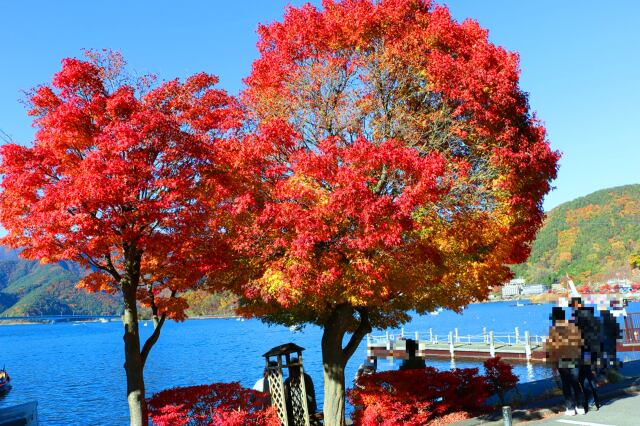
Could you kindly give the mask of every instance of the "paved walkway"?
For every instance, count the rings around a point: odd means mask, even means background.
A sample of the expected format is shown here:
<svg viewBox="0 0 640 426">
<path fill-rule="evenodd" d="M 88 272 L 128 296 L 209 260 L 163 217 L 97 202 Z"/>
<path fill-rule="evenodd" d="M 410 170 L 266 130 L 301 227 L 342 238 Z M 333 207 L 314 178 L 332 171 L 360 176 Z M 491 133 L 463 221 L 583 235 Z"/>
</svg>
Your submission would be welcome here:
<svg viewBox="0 0 640 426">
<path fill-rule="evenodd" d="M 591 412 L 581 416 L 564 416 L 564 401 L 553 379 L 546 379 L 534 382 L 518 384 L 519 395 L 511 391 L 506 398 L 519 407 L 514 413 L 513 424 L 548 425 L 623 426 L 631 425 L 640 426 L 640 361 L 632 361 L 624 364 L 620 372 L 625 378 L 618 383 L 605 385 L 598 390 L 603 406 L 599 412 Z M 497 411 L 491 414 L 457 423 L 456 426 L 473 426 L 477 425 L 496 426 L 503 426 L 502 414 Z M 517 403 L 518 399 L 530 401 L 523 406 Z M 491 398 L 490 403 L 497 404 L 496 398 Z M 555 396 L 550 395 L 555 390 Z"/>
<path fill-rule="evenodd" d="M 599 411 L 593 411 L 589 412 L 585 415 L 567 416 L 563 414 L 557 415 L 541 421 L 528 422 L 527 425 L 548 425 L 563 426 L 572 425 L 595 426 L 636 426 L 640 425 L 640 394 L 637 394 L 620 396 L 606 401 Z"/>
</svg>

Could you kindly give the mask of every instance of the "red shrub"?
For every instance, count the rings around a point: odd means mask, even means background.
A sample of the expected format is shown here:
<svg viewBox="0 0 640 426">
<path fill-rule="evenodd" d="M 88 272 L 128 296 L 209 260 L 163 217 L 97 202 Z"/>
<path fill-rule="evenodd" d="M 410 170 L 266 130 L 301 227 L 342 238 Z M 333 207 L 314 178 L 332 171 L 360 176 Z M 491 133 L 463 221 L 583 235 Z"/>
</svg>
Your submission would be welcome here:
<svg viewBox="0 0 640 426">
<path fill-rule="evenodd" d="M 167 389 L 154 395 L 147 401 L 150 417 L 154 425 L 163 426 L 255 426 L 280 426 L 276 412 L 273 407 L 264 408 L 266 394 L 243 388 L 235 382 Z"/>
<path fill-rule="evenodd" d="M 350 391 L 349 397 L 356 410 L 352 415 L 355 424 L 362 426 L 389 426 L 402 425 L 415 426 L 427 424 L 452 413 L 462 413 L 457 417 L 464 417 L 464 413 L 477 413 L 485 411 L 485 402 L 490 393 L 485 379 L 477 374 L 479 369 L 458 369 L 450 371 L 439 371 L 431 367 L 422 369 L 390 371 L 361 377 L 354 389 Z"/>
<path fill-rule="evenodd" d="M 497 394 L 500 400 L 501 404 L 504 404 L 504 397 L 507 392 L 515 387 L 518 381 L 518 377 L 512 373 L 513 366 L 500 360 L 500 357 L 495 357 L 485 360 L 484 365 L 486 374 L 485 379 L 489 390 L 491 394 Z"/>
</svg>

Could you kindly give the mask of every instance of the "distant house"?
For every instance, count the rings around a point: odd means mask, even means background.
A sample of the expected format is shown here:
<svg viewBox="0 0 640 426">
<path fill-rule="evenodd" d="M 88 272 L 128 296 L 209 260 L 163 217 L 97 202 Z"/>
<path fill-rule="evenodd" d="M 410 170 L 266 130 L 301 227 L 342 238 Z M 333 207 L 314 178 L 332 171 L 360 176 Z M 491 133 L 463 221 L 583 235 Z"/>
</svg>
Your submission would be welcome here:
<svg viewBox="0 0 640 426">
<path fill-rule="evenodd" d="M 502 298 L 519 296 L 523 287 L 525 283 L 525 279 L 513 279 L 508 283 L 504 284 L 501 289 Z"/>
</svg>

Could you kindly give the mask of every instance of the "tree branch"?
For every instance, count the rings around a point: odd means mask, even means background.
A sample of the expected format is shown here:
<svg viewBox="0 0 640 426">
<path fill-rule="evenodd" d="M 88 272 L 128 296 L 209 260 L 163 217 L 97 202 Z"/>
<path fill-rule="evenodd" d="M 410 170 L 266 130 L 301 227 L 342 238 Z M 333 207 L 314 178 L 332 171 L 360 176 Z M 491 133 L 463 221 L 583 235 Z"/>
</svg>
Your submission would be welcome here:
<svg viewBox="0 0 640 426">
<path fill-rule="evenodd" d="M 345 359 L 349 359 L 353 354 L 361 342 L 365 335 L 371 332 L 372 328 L 370 322 L 367 308 L 356 308 L 356 309 L 360 316 L 360 321 L 358 326 L 354 333 L 350 337 L 349 341 L 343 350 L 343 354 Z"/>
<path fill-rule="evenodd" d="M 105 255 L 105 261 L 106 259 L 108 269 L 107 270 L 114 278 L 117 282 L 120 282 L 122 277 L 121 276 L 121 275 L 117 270 L 115 266 L 112 261 L 110 252 Z"/>
<path fill-rule="evenodd" d="M 377 194 L 381 194 L 381 192 L 387 180 L 387 167 L 385 163 L 383 166 L 381 175 L 379 180 L 375 187 L 373 188 L 373 192 Z"/>
<path fill-rule="evenodd" d="M 166 318 L 166 311 L 162 313 L 161 317 L 158 319 L 157 313 L 158 313 L 154 298 L 152 297 L 152 306 L 151 306 L 154 317 L 154 331 L 150 337 L 146 340 L 143 347 L 141 351 L 141 357 L 143 368 L 145 364 L 150 351 L 157 341 L 160 335 L 162 327 L 165 322 Z M 176 294 L 176 290 L 173 290 L 171 294 L 170 298 L 174 298 Z"/>
</svg>

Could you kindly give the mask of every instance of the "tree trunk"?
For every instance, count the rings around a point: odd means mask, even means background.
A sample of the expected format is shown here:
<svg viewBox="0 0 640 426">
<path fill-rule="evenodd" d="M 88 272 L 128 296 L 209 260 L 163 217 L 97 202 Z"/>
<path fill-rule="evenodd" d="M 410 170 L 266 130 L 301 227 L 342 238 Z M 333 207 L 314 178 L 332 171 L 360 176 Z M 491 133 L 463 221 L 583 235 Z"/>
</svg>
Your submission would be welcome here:
<svg viewBox="0 0 640 426">
<path fill-rule="evenodd" d="M 135 286 L 133 289 L 123 289 L 125 304 L 123 323 L 124 327 L 125 368 L 127 380 L 127 396 L 130 414 L 130 426 L 147 426 L 147 420 L 144 382 L 143 373 L 143 362 L 141 356 L 138 323 L 138 316 L 136 302 Z"/>
<path fill-rule="evenodd" d="M 322 347 L 323 355 L 324 383 L 324 405 L 323 409 L 325 426 L 343 426 L 345 414 L 345 377 L 344 370 L 347 363 L 340 354 L 342 351 L 342 345 L 335 346 L 327 345 L 323 343 Z"/>
<path fill-rule="evenodd" d="M 137 307 L 137 292 L 140 279 L 140 273 L 142 253 L 132 246 L 126 244 L 123 248 L 125 263 L 125 272 L 120 282 L 124 300 L 124 314 L 123 318 L 124 328 L 125 369 L 127 380 L 127 398 L 129 406 L 131 426 L 147 426 L 148 422 L 146 407 L 143 371 L 144 367 L 144 360 L 141 354 Z"/>
<path fill-rule="evenodd" d="M 351 337 L 347 345 L 343 348 L 343 339 L 351 323 L 354 319 L 353 315 L 356 310 L 348 305 L 339 305 L 333 311 L 323 328 L 322 347 L 324 378 L 324 426 L 343 426 L 345 422 L 345 366 L 366 334 L 371 331 L 368 315 L 366 309 L 358 309 L 359 317 L 358 327 Z"/>
</svg>

